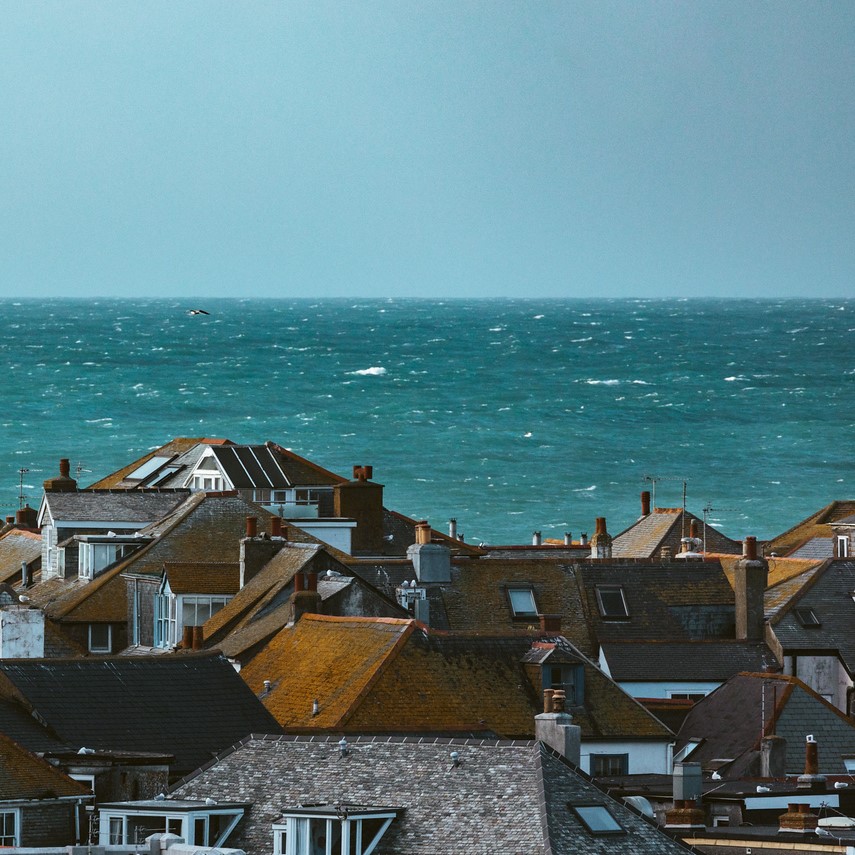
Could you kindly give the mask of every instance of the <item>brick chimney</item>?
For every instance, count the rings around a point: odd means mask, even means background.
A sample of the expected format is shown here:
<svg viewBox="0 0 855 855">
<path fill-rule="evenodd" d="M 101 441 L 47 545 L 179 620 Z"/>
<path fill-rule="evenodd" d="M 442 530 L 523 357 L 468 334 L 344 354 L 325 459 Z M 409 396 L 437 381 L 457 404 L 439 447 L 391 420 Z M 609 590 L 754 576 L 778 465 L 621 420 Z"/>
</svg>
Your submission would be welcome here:
<svg viewBox="0 0 855 855">
<path fill-rule="evenodd" d="M 271 538 L 257 536 L 257 517 L 246 517 L 246 537 L 240 541 L 240 584 L 241 588 L 257 575 L 261 570 L 285 545 L 286 541 L 281 535 L 281 519 L 277 517 L 271 517 L 271 531 L 277 531 L 277 520 L 279 535 Z"/>
<path fill-rule="evenodd" d="M 765 559 L 758 557 L 756 537 L 746 537 L 743 543 L 743 556 L 734 566 L 736 634 L 737 640 L 760 641 L 765 640 L 764 595 L 768 581 L 768 564 Z"/>
<path fill-rule="evenodd" d="M 38 512 L 27 504 L 24 508 L 20 509 L 16 512 L 15 520 L 16 526 L 24 528 L 37 529 Z"/>
<path fill-rule="evenodd" d="M 596 530 L 591 542 L 591 558 L 598 559 L 607 559 L 612 557 L 612 537 L 608 533 L 606 527 L 606 517 L 598 517 L 596 520 Z"/>
<path fill-rule="evenodd" d="M 448 584 L 451 580 L 451 550 L 447 547 L 438 543 L 431 543 L 431 528 L 425 520 L 416 524 L 416 543 L 409 546 L 407 550 L 407 557 L 412 561 L 417 580 L 421 583 L 433 583 Z"/>
<path fill-rule="evenodd" d="M 643 491 L 641 494 L 641 517 L 645 517 L 649 515 L 651 511 L 651 495 L 650 491 Z"/>
<path fill-rule="evenodd" d="M 77 489 L 77 482 L 70 477 L 70 466 L 69 459 L 63 457 L 59 464 L 60 475 L 54 478 L 45 480 L 43 484 L 45 492 L 75 492 Z"/>
<path fill-rule="evenodd" d="M 580 763 L 581 747 L 581 727 L 572 724 L 572 716 L 564 711 L 565 693 L 561 690 L 545 690 L 544 695 L 544 713 L 535 716 L 535 738 L 549 746 L 563 756 L 571 763 L 578 767 Z"/>
<path fill-rule="evenodd" d="M 318 574 L 314 572 L 308 572 L 304 575 L 302 570 L 296 573 L 294 577 L 294 591 L 291 596 L 290 601 L 292 612 L 292 622 L 296 624 L 304 614 L 322 614 L 321 598 L 318 592 Z"/>
<path fill-rule="evenodd" d="M 805 765 L 803 774 L 797 778 L 797 786 L 799 789 L 808 790 L 815 792 L 826 792 L 826 779 L 824 775 L 819 774 L 819 767 L 818 744 L 813 736 L 809 734 L 806 738 L 805 747 Z"/>
<path fill-rule="evenodd" d="M 789 803 L 787 812 L 779 816 L 779 833 L 790 833 L 815 834 L 818 824 L 818 817 L 810 811 L 810 805 L 802 803 Z"/>
<path fill-rule="evenodd" d="M 334 513 L 335 517 L 355 519 L 357 527 L 352 531 L 351 550 L 353 554 L 382 554 L 385 546 L 384 536 L 383 485 L 371 481 L 374 469 L 370 466 L 353 466 L 353 480 L 334 485 Z"/>
</svg>

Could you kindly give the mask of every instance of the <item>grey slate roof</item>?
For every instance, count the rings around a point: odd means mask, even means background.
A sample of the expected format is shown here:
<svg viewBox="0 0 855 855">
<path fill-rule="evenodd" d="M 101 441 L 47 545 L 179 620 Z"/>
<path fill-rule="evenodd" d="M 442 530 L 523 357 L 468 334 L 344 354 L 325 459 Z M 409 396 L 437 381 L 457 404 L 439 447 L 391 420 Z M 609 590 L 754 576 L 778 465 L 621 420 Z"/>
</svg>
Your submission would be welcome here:
<svg viewBox="0 0 855 855">
<path fill-rule="evenodd" d="M 785 653 L 792 651 L 838 651 L 843 662 L 850 674 L 855 674 L 855 602 L 852 597 L 855 590 L 855 561 L 848 559 L 831 560 L 821 567 L 793 600 L 772 619 L 773 630 Z M 812 609 L 821 625 L 813 627 L 804 627 L 798 619 L 794 609 L 806 607 Z"/>
<path fill-rule="evenodd" d="M 183 774 L 252 732 L 281 733 L 281 729 L 222 655 L 205 653 L 154 657 L 96 658 L 73 660 L 0 660 L 2 690 L 6 697 L 17 692 L 62 741 L 75 747 L 174 754 L 173 774 Z"/>
<path fill-rule="evenodd" d="M 709 681 L 723 681 L 742 671 L 762 671 L 765 665 L 775 661 L 774 655 L 765 643 L 730 640 L 715 640 L 711 641 L 655 642 L 636 641 L 623 643 L 608 642 L 601 646 L 612 678 L 618 682 L 635 680 L 654 681 L 660 680 Z"/>
<path fill-rule="evenodd" d="M 120 491 L 84 491 L 61 493 L 46 493 L 44 499 L 54 521 L 60 520 L 70 522 L 97 521 L 107 523 L 151 523 L 162 519 L 190 495 L 187 490 L 147 492 Z"/>
<path fill-rule="evenodd" d="M 337 738 L 252 738 L 175 788 L 176 798 L 247 802 L 253 804 L 230 844 L 256 855 L 271 851 L 273 822 L 297 805 L 344 803 L 404 809 L 374 851 L 379 855 L 438 855 L 476 855 L 550 853 L 557 855 L 583 853 L 677 853 L 689 850 L 635 812 L 604 794 L 591 780 L 542 743 L 428 738 L 348 737 L 348 755 L 342 758 Z M 568 807 L 568 802 L 604 804 L 628 833 L 607 837 L 590 835 Z M 461 762 L 454 768 L 449 754 L 457 751 Z"/>
<path fill-rule="evenodd" d="M 788 557 L 794 558 L 811 559 L 816 559 L 820 560 L 832 558 L 834 552 L 832 539 L 828 537 L 815 537 L 810 539 L 799 547 L 790 553 Z"/>
</svg>

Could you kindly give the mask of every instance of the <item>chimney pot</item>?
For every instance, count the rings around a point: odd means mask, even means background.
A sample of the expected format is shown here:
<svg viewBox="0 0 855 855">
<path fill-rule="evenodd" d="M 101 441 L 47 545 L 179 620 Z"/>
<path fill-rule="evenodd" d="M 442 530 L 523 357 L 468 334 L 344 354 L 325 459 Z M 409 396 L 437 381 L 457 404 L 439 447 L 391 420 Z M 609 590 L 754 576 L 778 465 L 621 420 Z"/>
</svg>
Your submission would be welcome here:
<svg viewBox="0 0 855 855">
<path fill-rule="evenodd" d="M 699 537 L 698 520 L 693 518 L 690 521 L 690 537 L 696 539 L 700 538 Z"/>
<path fill-rule="evenodd" d="M 203 646 L 203 627 L 201 625 L 192 627 L 192 646 L 193 650 L 201 650 Z"/>
<path fill-rule="evenodd" d="M 553 690 L 552 701 L 552 712 L 557 713 L 565 712 L 565 705 L 566 695 L 564 690 L 557 689 Z"/>
<path fill-rule="evenodd" d="M 61 458 L 59 465 L 60 475 L 65 478 L 70 478 L 70 462 L 68 458 Z"/>
<path fill-rule="evenodd" d="M 246 538 L 253 538 L 257 536 L 257 517 L 253 516 L 246 516 Z"/>
<path fill-rule="evenodd" d="M 580 534 L 580 545 L 583 546 L 587 546 L 588 544 L 588 536 L 586 532 L 584 532 Z"/>
<path fill-rule="evenodd" d="M 651 508 L 651 496 L 650 491 L 643 491 L 641 494 L 641 515 L 646 516 L 650 514 Z"/>
<path fill-rule="evenodd" d="M 270 517 L 271 537 L 282 537 L 282 518 L 277 516 Z"/>
<path fill-rule="evenodd" d="M 540 531 L 535 531 L 532 535 L 532 546 L 542 546 L 542 537 Z"/>
<path fill-rule="evenodd" d="M 572 533 L 570 532 L 566 532 L 564 536 L 564 545 L 567 546 L 572 546 Z"/>
<path fill-rule="evenodd" d="M 452 539 L 457 539 L 457 521 L 454 517 L 449 520 L 449 537 Z"/>
<path fill-rule="evenodd" d="M 553 689 L 545 689 L 543 693 L 544 699 L 544 713 L 553 713 L 553 704 L 552 700 L 554 691 Z"/>
<path fill-rule="evenodd" d="M 757 549 L 756 537 L 752 536 L 747 536 L 743 542 L 743 556 L 749 560 L 756 560 L 758 556 Z"/>
<path fill-rule="evenodd" d="M 294 576 L 294 592 L 296 593 L 305 590 L 304 575 L 302 571 L 298 571 Z"/>
<path fill-rule="evenodd" d="M 16 519 L 15 516 L 9 515 L 6 518 L 6 523 L 9 524 L 14 524 Z"/>
<path fill-rule="evenodd" d="M 607 530 L 606 525 L 606 517 L 596 517 L 596 534 L 605 534 Z"/>
<path fill-rule="evenodd" d="M 307 572 L 307 590 L 317 592 L 318 588 L 318 572 Z"/>
</svg>

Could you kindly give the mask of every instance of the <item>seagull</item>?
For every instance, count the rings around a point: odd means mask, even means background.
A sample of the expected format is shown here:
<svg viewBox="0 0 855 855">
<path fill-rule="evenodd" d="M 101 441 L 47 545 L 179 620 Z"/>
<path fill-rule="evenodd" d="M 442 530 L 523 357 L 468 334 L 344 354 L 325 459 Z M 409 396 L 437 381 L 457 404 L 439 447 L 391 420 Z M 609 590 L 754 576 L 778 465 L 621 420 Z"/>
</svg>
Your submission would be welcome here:
<svg viewBox="0 0 855 855">
<path fill-rule="evenodd" d="M 187 312 L 189 316 L 200 315 L 209 315 L 210 313 L 203 309 L 192 309 Z"/>
</svg>

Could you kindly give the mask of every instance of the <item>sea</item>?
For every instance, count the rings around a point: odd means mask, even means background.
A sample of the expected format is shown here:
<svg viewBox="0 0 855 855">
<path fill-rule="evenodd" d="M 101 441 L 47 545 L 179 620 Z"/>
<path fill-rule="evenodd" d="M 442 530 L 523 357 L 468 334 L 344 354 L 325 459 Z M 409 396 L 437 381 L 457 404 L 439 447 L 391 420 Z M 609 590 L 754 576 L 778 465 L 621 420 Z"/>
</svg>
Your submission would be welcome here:
<svg viewBox="0 0 855 855">
<path fill-rule="evenodd" d="M 335 472 L 349 476 L 354 465 L 372 465 L 387 506 L 444 530 L 452 517 L 467 542 L 497 544 L 530 543 L 535 530 L 547 539 L 594 532 L 595 518 L 603 515 L 613 536 L 638 519 L 642 490 L 653 490 L 657 507 L 685 507 L 732 537 L 772 537 L 835 499 L 855 499 L 852 453 L 855 419 L 855 300 L 214 299 L 193 303 L 177 299 L 0 299 L 0 505 L 4 518 L 25 502 L 38 507 L 43 480 L 58 474 L 58 460 L 66 456 L 83 487 L 178 436 L 227 438 L 238 443 L 277 442 Z"/>
</svg>

